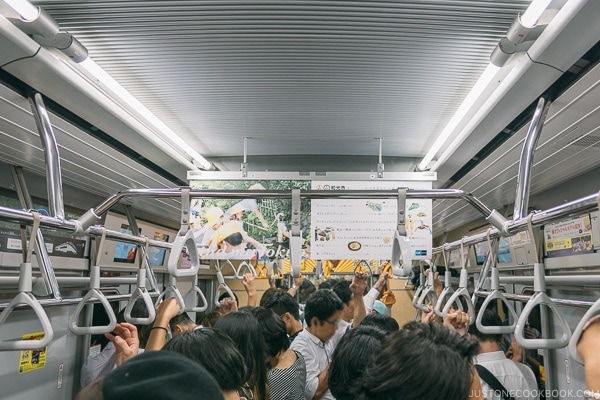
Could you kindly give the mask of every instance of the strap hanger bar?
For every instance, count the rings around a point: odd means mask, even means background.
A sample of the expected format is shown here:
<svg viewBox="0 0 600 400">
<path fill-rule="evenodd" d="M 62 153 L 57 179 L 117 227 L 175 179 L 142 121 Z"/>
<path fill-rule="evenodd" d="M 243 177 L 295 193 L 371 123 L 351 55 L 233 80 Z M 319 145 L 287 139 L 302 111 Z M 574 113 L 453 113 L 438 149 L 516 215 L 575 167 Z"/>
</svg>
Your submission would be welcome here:
<svg viewBox="0 0 600 400">
<path fill-rule="evenodd" d="M 292 203 L 291 226 L 291 234 L 289 239 L 290 261 L 290 267 L 292 276 L 296 278 L 300 276 L 301 259 L 302 249 L 302 240 L 300 226 L 300 210 L 301 206 L 300 195 L 300 189 L 294 188 L 296 189 L 292 189 Z"/>
<path fill-rule="evenodd" d="M 9 303 L 0 315 L 0 328 L 4 325 L 9 316 L 18 305 L 25 305 L 30 307 L 37 316 L 42 328 L 44 334 L 41 339 L 31 340 L 0 340 L 0 351 L 33 350 L 46 347 L 52 341 L 54 333 L 49 319 L 39 302 L 32 293 L 32 273 L 31 258 L 40 224 L 38 212 L 32 212 L 33 225 L 28 246 L 27 240 L 27 236 L 25 227 L 22 228 L 22 238 L 23 260 L 20 266 L 19 283 L 19 292 Z"/>
</svg>

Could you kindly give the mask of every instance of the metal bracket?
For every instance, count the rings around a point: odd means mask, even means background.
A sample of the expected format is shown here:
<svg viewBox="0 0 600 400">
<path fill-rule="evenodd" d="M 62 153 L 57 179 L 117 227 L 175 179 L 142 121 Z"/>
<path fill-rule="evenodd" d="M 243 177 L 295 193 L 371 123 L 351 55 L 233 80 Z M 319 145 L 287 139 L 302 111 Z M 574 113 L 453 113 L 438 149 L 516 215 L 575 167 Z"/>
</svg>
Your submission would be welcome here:
<svg viewBox="0 0 600 400">
<path fill-rule="evenodd" d="M 295 278 L 300 276 L 302 244 L 302 240 L 300 226 L 300 221 L 301 217 L 300 210 L 300 189 L 292 189 L 292 194 L 291 235 L 289 239 L 290 261 L 290 267 L 292 275 Z"/>
<path fill-rule="evenodd" d="M 410 273 L 412 262 L 410 243 L 409 239 L 406 235 L 405 219 L 406 199 L 407 188 L 398 188 L 398 200 L 397 223 L 397 228 L 394 235 L 391 259 L 392 268 L 394 276 L 401 277 L 407 277 Z"/>
</svg>

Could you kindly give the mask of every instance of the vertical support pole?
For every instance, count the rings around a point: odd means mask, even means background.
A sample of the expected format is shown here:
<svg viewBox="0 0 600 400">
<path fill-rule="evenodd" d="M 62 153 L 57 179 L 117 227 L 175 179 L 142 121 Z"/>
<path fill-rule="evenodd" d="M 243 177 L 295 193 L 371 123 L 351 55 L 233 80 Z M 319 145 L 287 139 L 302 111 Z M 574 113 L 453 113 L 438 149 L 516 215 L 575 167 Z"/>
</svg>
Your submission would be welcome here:
<svg viewBox="0 0 600 400">
<path fill-rule="evenodd" d="M 56 140 L 41 94 L 35 93 L 29 100 L 35 120 L 44 151 L 46 168 L 47 189 L 49 210 L 50 215 L 64 220 L 64 206 L 59 152 Z"/>
<path fill-rule="evenodd" d="M 541 134 L 542 128 L 551 103 L 543 97 L 540 97 L 530 125 L 525 140 L 521 154 L 517 179 L 517 189 L 513 217 L 514 221 L 524 218 L 527 214 L 529 197 L 531 174 L 531 170 L 533 163 L 534 152 Z"/>
</svg>

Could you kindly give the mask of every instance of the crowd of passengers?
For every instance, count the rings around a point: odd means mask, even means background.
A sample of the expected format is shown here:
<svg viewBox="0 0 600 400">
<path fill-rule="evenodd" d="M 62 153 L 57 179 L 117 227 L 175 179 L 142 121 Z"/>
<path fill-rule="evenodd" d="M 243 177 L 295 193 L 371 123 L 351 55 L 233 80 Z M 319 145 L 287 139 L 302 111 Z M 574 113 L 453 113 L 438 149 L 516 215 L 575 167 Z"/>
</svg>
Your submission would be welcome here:
<svg viewBox="0 0 600 400">
<path fill-rule="evenodd" d="M 293 287 L 288 290 L 273 287 L 264 292 L 259 303 L 253 276 L 246 273 L 243 282 L 248 294 L 248 305 L 239 308 L 235 299 L 223 298 L 213 312 L 206 313 L 198 326 L 171 298 L 157 305 L 155 322 L 142 328 L 122 321 L 106 337 L 110 342 L 100 354 L 89 358 L 82 369 L 81 380 L 83 388 L 77 396 L 79 400 L 159 399 L 166 400 L 208 399 L 299 400 L 303 399 L 372 400 L 463 400 L 538 399 L 536 379 L 530 367 L 520 362 L 522 352 L 513 340 L 509 351 L 503 351 L 503 335 L 480 333 L 465 312 L 452 309 L 442 321 L 434 312 L 422 313 L 420 322 L 409 322 L 401 328 L 380 298 L 388 277 L 382 275 L 368 291 L 366 275 L 357 271 L 351 281 L 337 279 L 322 283 L 317 289 L 301 277 L 295 278 Z M 591 320 L 578 343 L 578 351 L 585 364 L 586 398 L 600 399 L 600 320 Z M 482 325 L 502 325 L 498 311 L 492 308 L 484 311 Z M 297 291 L 306 300 L 302 311 L 295 297 Z M 436 277 L 436 289 L 442 290 Z"/>
</svg>

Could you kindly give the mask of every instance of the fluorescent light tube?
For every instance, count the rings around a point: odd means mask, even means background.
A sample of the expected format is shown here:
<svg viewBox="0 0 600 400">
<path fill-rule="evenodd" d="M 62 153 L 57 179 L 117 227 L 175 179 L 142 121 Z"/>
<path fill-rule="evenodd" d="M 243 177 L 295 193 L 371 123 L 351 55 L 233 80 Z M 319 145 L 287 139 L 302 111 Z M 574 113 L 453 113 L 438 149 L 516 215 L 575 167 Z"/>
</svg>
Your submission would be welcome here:
<svg viewBox="0 0 600 400">
<path fill-rule="evenodd" d="M 451 137 L 453 135 L 456 128 L 471 108 L 477 99 L 483 91 L 492 80 L 500 68 L 490 62 L 469 93 L 465 98 L 460 106 L 432 146 L 418 166 L 418 169 L 424 171 L 442 147 Z"/>
<path fill-rule="evenodd" d="M 115 95 L 138 112 L 164 135 L 160 139 L 165 145 L 169 145 L 184 155 L 188 155 L 193 163 L 203 169 L 212 169 L 212 164 L 196 151 L 157 117 L 98 65 L 96 64 L 94 60 L 89 57 L 79 64 L 87 71 L 110 90 Z"/>
</svg>

